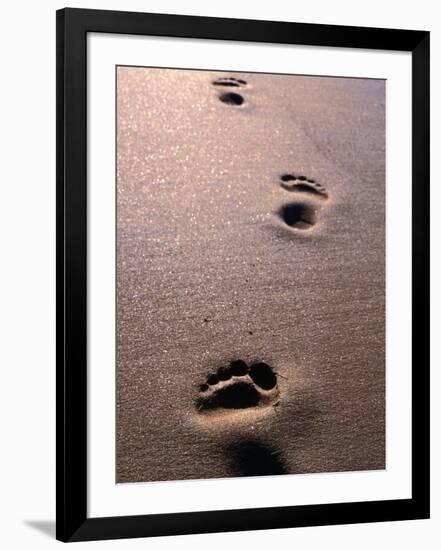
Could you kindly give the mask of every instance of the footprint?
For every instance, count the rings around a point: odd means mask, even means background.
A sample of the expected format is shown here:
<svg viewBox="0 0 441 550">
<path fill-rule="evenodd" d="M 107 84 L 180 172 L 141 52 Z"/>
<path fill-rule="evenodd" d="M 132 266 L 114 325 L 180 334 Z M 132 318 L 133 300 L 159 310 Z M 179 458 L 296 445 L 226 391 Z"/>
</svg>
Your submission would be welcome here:
<svg viewBox="0 0 441 550">
<path fill-rule="evenodd" d="M 231 77 L 220 77 L 212 82 L 213 86 L 218 87 L 227 87 L 238 88 L 245 87 L 248 83 L 244 80 L 239 78 Z M 225 92 L 218 95 L 218 99 L 223 103 L 233 106 L 239 106 L 243 104 L 245 100 L 241 94 L 234 92 Z"/>
<path fill-rule="evenodd" d="M 286 225 L 293 229 L 305 231 L 311 229 L 317 222 L 318 214 L 322 207 L 321 201 L 328 199 L 329 196 L 327 191 L 323 185 L 315 181 L 304 176 L 298 176 L 291 174 L 285 174 L 280 177 L 280 184 L 283 189 L 289 192 L 295 192 L 306 198 L 300 199 L 284 205 L 279 210 L 279 215 Z"/>
<path fill-rule="evenodd" d="M 328 198 L 328 194 L 324 186 L 314 180 L 306 178 L 305 176 L 298 176 L 291 174 L 285 174 L 280 177 L 281 183 L 280 185 L 286 190 L 290 192 L 300 192 L 309 193 L 324 198 Z"/>
<path fill-rule="evenodd" d="M 233 77 L 221 77 L 212 82 L 213 86 L 230 87 L 240 87 L 245 86 L 248 84 L 245 80 Z"/>
<path fill-rule="evenodd" d="M 220 367 L 215 374 L 208 376 L 206 383 L 200 386 L 196 406 L 199 412 L 219 412 L 223 410 L 234 410 L 275 405 L 278 399 L 279 393 L 277 376 L 270 366 L 262 362 L 248 366 L 242 359 L 230 363 L 229 367 Z"/>
</svg>

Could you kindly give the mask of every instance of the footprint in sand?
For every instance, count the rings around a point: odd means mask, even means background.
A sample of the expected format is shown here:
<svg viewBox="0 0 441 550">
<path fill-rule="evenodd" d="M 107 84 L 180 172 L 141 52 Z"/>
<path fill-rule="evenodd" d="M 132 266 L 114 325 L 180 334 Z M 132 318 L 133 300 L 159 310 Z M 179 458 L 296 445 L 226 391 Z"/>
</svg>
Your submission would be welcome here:
<svg viewBox="0 0 441 550">
<path fill-rule="evenodd" d="M 247 82 L 245 80 L 233 77 L 220 77 L 212 82 L 213 86 L 230 87 L 242 87 L 247 85 Z"/>
<path fill-rule="evenodd" d="M 300 192 L 309 193 L 313 195 L 316 195 L 321 198 L 328 198 L 328 194 L 324 186 L 312 179 L 309 179 L 302 175 L 298 176 L 291 174 L 285 174 L 280 177 L 281 183 L 280 185 L 286 190 L 290 192 Z"/>
<path fill-rule="evenodd" d="M 217 79 L 212 82 L 213 86 L 218 87 L 225 87 L 238 88 L 245 87 L 248 83 L 244 80 L 239 78 L 231 77 L 222 77 Z M 241 106 L 244 102 L 244 98 L 241 94 L 234 92 L 223 92 L 218 95 L 219 100 L 223 103 L 234 106 Z"/>
<path fill-rule="evenodd" d="M 322 207 L 322 202 L 328 199 L 329 195 L 324 186 L 314 180 L 309 179 L 302 175 L 298 176 L 293 174 L 285 174 L 280 177 L 280 184 L 283 189 L 291 193 L 298 193 L 300 198 L 295 201 L 284 205 L 279 209 L 279 214 L 282 220 L 290 227 L 297 230 L 307 230 L 312 228 L 317 222 L 318 214 Z"/>
<path fill-rule="evenodd" d="M 265 407 L 277 404 L 279 393 L 277 376 L 270 366 L 262 362 L 248 366 L 242 359 L 230 363 L 229 367 L 220 367 L 215 374 L 208 376 L 206 383 L 200 386 L 196 406 L 199 412 L 219 412 L 223 410 L 234 410 L 258 407 Z"/>
</svg>

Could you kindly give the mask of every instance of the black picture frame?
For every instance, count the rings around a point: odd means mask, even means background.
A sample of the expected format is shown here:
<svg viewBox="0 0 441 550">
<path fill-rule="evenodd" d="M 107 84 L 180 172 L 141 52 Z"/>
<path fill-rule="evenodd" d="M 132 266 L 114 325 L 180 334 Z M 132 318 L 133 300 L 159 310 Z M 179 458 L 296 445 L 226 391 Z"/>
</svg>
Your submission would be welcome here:
<svg viewBox="0 0 441 550">
<path fill-rule="evenodd" d="M 57 415 L 56 432 L 57 473 L 56 538 L 62 541 L 75 541 L 265 529 L 429 518 L 429 33 L 424 31 L 380 29 L 309 24 L 77 9 L 64 9 L 57 12 L 57 318 Z M 405 51 L 412 53 L 412 293 L 412 495 L 410 499 L 184 513 L 94 518 L 87 517 L 87 206 L 86 37 L 89 32 L 180 37 L 334 47 Z"/>
</svg>

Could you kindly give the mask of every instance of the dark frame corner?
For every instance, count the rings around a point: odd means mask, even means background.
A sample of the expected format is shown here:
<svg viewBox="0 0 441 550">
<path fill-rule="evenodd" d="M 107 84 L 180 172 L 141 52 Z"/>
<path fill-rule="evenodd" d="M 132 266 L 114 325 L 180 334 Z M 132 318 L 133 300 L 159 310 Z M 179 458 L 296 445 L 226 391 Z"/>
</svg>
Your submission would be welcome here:
<svg viewBox="0 0 441 550">
<path fill-rule="evenodd" d="M 262 529 L 429 518 L 429 90 L 429 33 L 422 31 L 316 25 L 292 23 L 75 9 L 57 11 L 57 107 L 57 172 L 57 383 L 57 417 L 56 432 L 57 473 L 56 538 L 62 541 L 77 541 Z M 412 498 L 401 500 L 185 513 L 97 518 L 87 518 L 87 421 L 86 400 L 87 390 L 86 329 L 87 295 L 86 279 L 87 235 L 86 215 L 87 163 L 86 136 L 86 37 L 88 32 L 203 38 L 230 40 L 407 51 L 412 53 L 412 161 L 413 203 L 412 226 L 413 277 L 412 396 Z"/>
</svg>

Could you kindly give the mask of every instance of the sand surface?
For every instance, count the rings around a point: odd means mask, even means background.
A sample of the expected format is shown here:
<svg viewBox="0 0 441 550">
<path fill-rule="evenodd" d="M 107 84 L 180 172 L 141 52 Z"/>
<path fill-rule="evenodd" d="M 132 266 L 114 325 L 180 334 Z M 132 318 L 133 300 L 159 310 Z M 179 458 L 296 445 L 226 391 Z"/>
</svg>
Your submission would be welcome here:
<svg viewBox="0 0 441 550">
<path fill-rule="evenodd" d="M 385 297 L 384 250 L 385 180 L 385 85 L 383 81 L 119 67 L 117 77 L 118 160 L 117 165 L 117 482 L 127 482 L 271 474 L 381 469 L 385 468 Z M 276 388 L 258 393 L 263 398 L 254 406 L 222 408 L 216 400 L 206 410 L 200 388 L 211 374 L 235 360 L 267 363 L 278 378 Z M 289 189 L 306 181 L 289 178 L 300 175 L 321 185 L 319 190 Z M 232 76 L 247 82 L 236 87 L 213 85 L 215 79 Z M 245 100 L 240 106 L 219 101 L 221 93 L 238 93 Z"/>
</svg>

